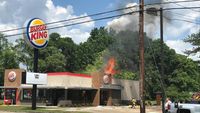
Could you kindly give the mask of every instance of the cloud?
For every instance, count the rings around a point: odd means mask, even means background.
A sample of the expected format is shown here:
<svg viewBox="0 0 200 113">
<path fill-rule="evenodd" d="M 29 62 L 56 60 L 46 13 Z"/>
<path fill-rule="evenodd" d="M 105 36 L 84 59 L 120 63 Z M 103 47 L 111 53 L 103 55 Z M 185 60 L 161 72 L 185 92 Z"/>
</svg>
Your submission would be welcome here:
<svg viewBox="0 0 200 113">
<path fill-rule="evenodd" d="M 45 16 L 44 14 L 47 10 L 47 8 L 42 5 L 46 3 L 46 1 L 45 0 L 41 0 L 37 1 L 33 0 L 29 0 L 27 4 L 27 0 L 18 0 L 12 1 L 4 0 L 0 2 L 4 4 L 1 8 L 0 6 L 0 12 L 1 16 L 0 21 L 1 24 L 15 24 L 22 27 L 24 23 L 26 20 L 34 17 L 45 18 Z"/>
<path fill-rule="evenodd" d="M 1 3 L 0 1 L 0 6 L 3 7 L 4 7 L 4 6 L 6 3 L 6 1 L 2 1 Z"/>
<path fill-rule="evenodd" d="M 2 30 L 6 29 L 10 29 L 17 28 L 17 25 L 13 24 L 0 24 L 0 29 Z M 17 34 L 19 32 L 16 30 L 14 31 L 10 31 L 5 34 L 7 35 Z M 13 42 L 19 37 L 9 37 L 9 39 L 8 40 Z"/>
<path fill-rule="evenodd" d="M 185 41 L 179 40 L 167 40 L 165 43 L 171 48 L 175 50 L 176 52 L 176 53 L 184 55 L 186 55 L 184 52 L 184 51 L 189 50 L 193 49 L 192 48 L 192 45 L 188 43 L 183 42 Z"/>
<path fill-rule="evenodd" d="M 74 41 L 74 42 L 78 44 L 78 43 L 86 41 L 90 34 L 91 29 L 95 26 L 95 23 L 93 22 L 88 22 L 90 23 L 86 23 L 74 26 L 67 27 L 63 27 L 58 29 L 50 30 L 50 34 L 52 32 L 57 32 L 61 34 L 62 36 L 66 36 L 71 37 Z M 48 9 L 48 13 L 47 11 L 46 14 L 48 18 L 47 19 L 48 22 L 52 22 L 56 21 L 69 19 L 74 18 L 76 18 L 80 16 L 87 16 L 87 14 L 86 13 L 79 15 L 75 15 L 74 12 L 73 7 L 70 5 L 69 5 L 65 8 L 66 7 L 56 6 L 55 6 L 51 0 L 47 0 L 46 5 Z M 90 17 L 88 17 L 86 18 L 77 19 L 73 21 L 68 21 L 57 24 L 51 25 L 50 28 L 53 27 L 57 26 L 61 26 L 76 23 L 85 21 L 89 21 L 93 19 Z"/>
<path fill-rule="evenodd" d="M 191 44 L 187 43 L 183 42 L 185 41 L 179 40 L 168 40 L 165 42 L 172 50 L 173 48 L 176 52 L 176 53 L 184 55 L 187 55 L 183 52 L 187 50 L 192 50 L 193 48 L 193 46 Z M 197 54 L 188 56 L 190 58 L 194 60 L 200 60 L 199 55 L 200 57 L 200 53 L 198 52 Z"/>
<path fill-rule="evenodd" d="M 90 33 L 88 32 L 83 32 L 79 29 L 72 29 L 70 30 L 69 30 L 65 36 L 69 37 L 73 37 L 73 40 L 77 43 L 79 43 L 87 41 L 87 39 L 90 35 Z"/>
<path fill-rule="evenodd" d="M 74 14 L 73 6 L 70 5 L 64 6 L 55 5 L 52 0 L 29 0 L 27 3 L 27 0 L 14 0 L 16 1 L 1 0 L 0 3 L 0 12 L 1 16 L 0 21 L 0 30 L 10 29 L 17 28 L 24 26 L 25 21 L 35 17 L 43 19 L 44 21 L 48 23 L 62 20 L 66 20 L 71 18 L 75 18 L 81 16 L 87 16 L 87 13 L 86 13 L 79 15 Z M 89 33 L 95 25 L 94 21 L 89 23 L 87 23 L 79 25 L 67 27 L 63 27 L 58 29 L 54 29 L 49 31 L 50 33 L 55 32 L 57 32 L 63 36 L 70 36 L 75 42 L 76 43 L 84 42 L 87 35 L 89 38 Z M 48 25 L 48 28 L 56 27 L 83 21 L 93 20 L 92 19 L 91 17 L 87 17 L 87 18 L 71 21 Z M 8 37 L 9 41 L 13 42 L 15 40 L 10 40 L 14 37 Z M 16 33 L 20 33 L 23 31 L 21 30 L 17 31 L 13 31 Z M 16 39 L 23 36 L 18 36 L 13 38 Z M 7 35 L 12 34 L 14 33 L 5 33 Z"/>
</svg>

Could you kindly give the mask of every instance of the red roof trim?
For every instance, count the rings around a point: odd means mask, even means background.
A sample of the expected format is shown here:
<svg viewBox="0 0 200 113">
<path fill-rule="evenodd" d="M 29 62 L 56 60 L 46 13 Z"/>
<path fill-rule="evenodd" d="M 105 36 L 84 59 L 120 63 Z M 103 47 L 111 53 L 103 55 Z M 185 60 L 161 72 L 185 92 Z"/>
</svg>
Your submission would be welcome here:
<svg viewBox="0 0 200 113">
<path fill-rule="evenodd" d="M 89 75 L 84 74 L 80 74 L 68 72 L 54 72 L 50 73 L 47 73 L 49 77 L 50 76 L 71 76 L 82 77 L 91 78 L 91 76 Z"/>
</svg>

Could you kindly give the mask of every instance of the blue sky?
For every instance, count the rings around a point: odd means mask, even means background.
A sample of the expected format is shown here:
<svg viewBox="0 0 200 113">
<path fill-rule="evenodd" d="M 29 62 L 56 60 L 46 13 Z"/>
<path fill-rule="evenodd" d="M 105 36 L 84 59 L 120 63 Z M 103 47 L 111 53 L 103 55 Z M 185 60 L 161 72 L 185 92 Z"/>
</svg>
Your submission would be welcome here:
<svg viewBox="0 0 200 113">
<path fill-rule="evenodd" d="M 113 8 L 117 8 L 115 7 L 119 2 L 119 0 L 99 0 L 101 1 L 93 0 L 54 0 L 52 1 L 56 4 L 55 5 L 63 6 L 72 5 L 74 9 L 74 12 L 78 15 L 85 13 L 91 14 L 94 13 L 100 12 L 104 10 L 109 10 Z"/>
<path fill-rule="evenodd" d="M 123 2 L 120 0 L 98 0 L 100 1 L 94 0 L 54 0 L 52 1 L 56 4 L 54 5 L 66 7 L 68 5 L 69 5 L 73 6 L 74 12 L 76 15 L 80 15 L 84 13 L 87 13 L 88 15 L 93 14 L 100 12 L 112 10 L 120 7 L 120 4 Z M 103 20 L 96 22 L 95 25 L 96 27 L 105 26 L 108 20 Z"/>
</svg>

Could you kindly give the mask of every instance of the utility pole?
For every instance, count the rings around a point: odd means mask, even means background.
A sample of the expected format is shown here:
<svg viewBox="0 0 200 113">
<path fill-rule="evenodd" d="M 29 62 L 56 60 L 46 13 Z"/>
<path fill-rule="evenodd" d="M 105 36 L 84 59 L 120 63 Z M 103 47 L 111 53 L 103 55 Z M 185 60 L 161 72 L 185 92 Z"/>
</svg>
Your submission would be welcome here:
<svg viewBox="0 0 200 113">
<path fill-rule="evenodd" d="M 140 113 L 145 113 L 145 99 L 144 92 L 145 94 L 144 87 L 145 83 L 144 85 L 145 80 L 144 77 L 145 79 L 144 72 L 144 0 L 140 0 L 139 5 L 139 11 L 140 9 L 139 16 L 139 49 L 140 59 L 139 63 L 140 75 L 140 87 L 139 85 L 140 89 Z"/>
<path fill-rule="evenodd" d="M 160 43 L 161 51 L 160 49 L 161 53 L 160 52 L 161 56 L 160 54 L 161 62 L 161 78 L 162 84 L 161 82 L 162 88 L 162 113 L 165 113 L 165 109 L 164 105 L 165 101 L 165 92 L 164 88 L 163 79 L 162 79 L 164 75 L 164 71 L 163 64 L 164 63 L 163 60 L 163 11 L 161 7 L 160 10 Z"/>
<path fill-rule="evenodd" d="M 36 110 L 36 97 L 37 89 L 37 85 L 35 84 L 33 84 L 32 93 L 32 110 Z M 37 72 L 38 70 L 38 49 L 36 48 L 34 48 L 34 72 Z"/>
</svg>

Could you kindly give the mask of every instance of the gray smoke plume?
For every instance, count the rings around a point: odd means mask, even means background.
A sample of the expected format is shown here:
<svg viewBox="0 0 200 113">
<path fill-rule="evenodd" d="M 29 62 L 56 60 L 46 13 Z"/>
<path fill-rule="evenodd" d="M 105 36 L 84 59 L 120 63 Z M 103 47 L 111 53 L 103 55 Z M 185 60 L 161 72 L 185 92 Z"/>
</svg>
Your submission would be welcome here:
<svg viewBox="0 0 200 113">
<path fill-rule="evenodd" d="M 131 15 L 123 16 L 119 18 L 112 20 L 114 21 L 109 22 L 107 27 L 108 29 L 112 29 L 118 32 L 121 31 L 129 30 L 134 31 L 138 31 L 139 29 L 139 15 L 138 11 L 139 11 L 138 3 L 132 3 L 128 1 L 125 1 L 125 3 L 122 3 L 118 6 L 122 7 L 122 5 L 126 3 L 125 7 L 136 6 L 133 8 L 122 11 L 124 12 L 119 12 L 123 14 L 124 13 L 132 12 L 137 11 Z M 150 14 L 145 11 L 144 14 L 144 32 L 146 32 L 149 37 L 154 38 L 155 38 L 155 35 L 159 33 L 156 32 L 159 31 L 160 27 L 160 11 L 154 12 L 154 14 Z M 162 5 L 149 5 L 145 6 L 145 10 L 146 10 L 153 7 L 154 8 L 159 10 L 162 6 Z M 149 0 L 144 3 L 147 4 L 160 3 L 164 1 L 162 0 Z M 173 16 L 169 13 L 163 13 L 164 17 L 170 17 Z M 170 21 L 164 18 L 164 27 L 165 25 L 170 23 Z M 156 16 L 155 14 L 156 12 Z M 164 0 L 165 1 L 167 0 Z"/>
<path fill-rule="evenodd" d="M 139 33 L 138 35 L 139 27 L 139 13 L 136 11 L 139 11 L 138 3 L 131 3 L 126 1 L 125 3 L 125 7 L 136 6 L 132 8 L 119 13 L 125 13 L 132 12 L 136 12 L 131 15 L 123 16 L 119 18 L 114 19 L 113 21 L 109 22 L 107 27 L 110 32 L 110 33 L 115 39 L 115 43 L 109 48 L 110 54 L 105 55 L 104 59 L 106 59 L 111 56 L 115 56 L 116 57 L 118 62 L 120 62 L 118 67 L 121 69 L 125 69 L 131 71 L 136 72 L 138 71 L 139 57 L 138 52 L 139 54 L 139 39 L 138 41 Z M 160 27 L 160 19 L 159 12 L 158 10 L 157 15 L 151 15 L 146 13 L 146 11 L 145 10 L 144 17 L 144 28 L 146 33 L 145 34 L 145 46 L 148 46 L 147 36 L 151 38 L 155 38 L 155 33 L 158 33 L 155 31 L 159 31 Z M 145 6 L 145 9 L 151 8 L 153 7 L 157 9 L 161 9 L 159 8 L 163 6 L 157 5 L 153 5 L 155 6 Z M 157 3 L 163 1 L 157 0 L 150 0 L 153 2 Z M 146 4 L 150 4 L 150 2 L 146 2 Z M 122 4 L 121 2 L 120 7 L 122 7 L 123 3 Z M 114 33 L 111 32 L 115 31 L 114 32 Z"/>
<path fill-rule="evenodd" d="M 114 46 L 113 44 L 109 51 L 111 51 L 110 56 L 117 56 L 117 57 L 119 61 L 124 63 L 122 63 L 124 67 L 126 67 L 131 70 L 136 68 L 138 63 L 133 61 L 139 61 L 137 60 L 138 56 L 138 44 L 139 18 L 139 13 L 134 13 L 131 15 L 123 16 L 115 19 L 107 23 L 107 27 L 109 31 L 113 31 L 112 30 L 116 31 L 116 33 L 111 33 L 114 38 L 115 36 L 116 42 Z M 199 18 L 199 12 L 200 10 L 195 9 L 191 9 L 189 10 L 167 10 L 163 11 L 163 17 L 164 39 L 167 40 L 172 40 L 176 39 L 177 41 L 177 36 L 180 40 L 180 36 L 185 39 L 184 35 L 186 36 L 192 33 L 196 33 L 198 28 L 194 24 L 181 21 L 177 21 L 175 20 L 182 19 L 188 20 L 196 22 Z M 154 39 L 160 38 L 160 13 L 158 10 L 157 15 L 158 16 L 147 14 L 146 10 L 144 13 L 144 23 L 145 23 L 144 27 L 146 35 L 151 38 Z M 152 8 L 153 7 L 157 9 L 163 8 L 164 9 L 168 8 L 189 7 L 199 7 L 200 3 L 199 1 L 188 3 L 182 3 L 178 2 L 180 0 L 174 0 L 173 1 L 177 1 L 177 3 L 160 4 L 156 5 L 146 5 L 144 9 Z M 122 1 L 124 2 L 117 6 L 119 7 L 138 6 L 138 0 L 135 0 L 135 3 L 133 3 L 128 0 L 126 1 Z M 172 1 L 172 0 L 145 0 L 145 4 L 150 4 L 166 2 Z M 139 9 L 138 7 L 134 7 L 134 8 L 126 10 L 118 13 L 124 13 L 134 11 L 138 11 Z M 146 44 L 144 45 L 148 46 L 149 44 L 145 42 Z"/>
</svg>

